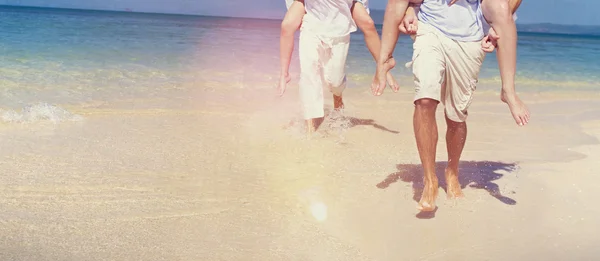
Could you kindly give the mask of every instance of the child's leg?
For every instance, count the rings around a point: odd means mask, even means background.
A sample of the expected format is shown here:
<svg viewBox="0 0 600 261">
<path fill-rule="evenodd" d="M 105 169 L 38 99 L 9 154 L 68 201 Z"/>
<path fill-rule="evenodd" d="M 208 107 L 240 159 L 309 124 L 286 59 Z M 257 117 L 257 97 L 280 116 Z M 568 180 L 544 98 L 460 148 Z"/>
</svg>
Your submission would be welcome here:
<svg viewBox="0 0 600 261">
<path fill-rule="evenodd" d="M 283 20 L 281 25 L 280 44 L 280 60 L 281 68 L 280 81 L 278 87 L 279 96 L 284 94 L 287 84 L 290 80 L 289 71 L 294 45 L 294 33 L 299 27 L 302 21 L 302 18 L 305 12 L 304 4 L 304 0 L 295 0 L 291 5 Z"/>
<path fill-rule="evenodd" d="M 368 49 L 376 62 L 378 58 L 380 51 L 381 42 L 376 28 L 374 22 L 367 11 L 364 5 L 359 1 L 355 1 L 352 8 L 352 14 L 353 18 L 357 25 L 364 34 L 365 42 Z M 390 72 L 389 71 L 386 75 L 387 82 L 395 92 L 399 88 L 398 84 Z"/>
<path fill-rule="evenodd" d="M 517 44 L 517 36 L 516 25 L 512 17 L 512 12 L 510 6 L 509 0 L 486 0 L 482 2 L 482 10 L 486 19 L 499 36 L 498 42 L 497 55 L 498 62 L 502 83 L 502 100 L 508 104 L 515 121 L 519 125 L 526 125 L 529 119 L 529 111 L 517 95 L 515 89 L 516 60 Z"/>
</svg>

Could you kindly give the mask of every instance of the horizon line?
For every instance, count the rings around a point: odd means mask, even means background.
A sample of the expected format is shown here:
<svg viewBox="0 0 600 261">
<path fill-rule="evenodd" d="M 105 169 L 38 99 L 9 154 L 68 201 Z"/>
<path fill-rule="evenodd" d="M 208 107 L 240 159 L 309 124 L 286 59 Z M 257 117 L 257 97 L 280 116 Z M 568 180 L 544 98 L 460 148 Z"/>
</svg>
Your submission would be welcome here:
<svg viewBox="0 0 600 261">
<path fill-rule="evenodd" d="M 20 5 L 14 5 L 0 4 L 0 8 L 4 7 L 15 8 L 22 8 L 47 9 L 64 10 L 83 11 L 106 12 L 122 13 L 133 14 L 141 14 L 162 15 L 185 16 L 207 17 L 224 18 L 239 18 L 248 19 L 267 20 L 271 20 L 280 21 L 284 18 L 255 17 L 249 16 L 233 16 L 215 15 L 201 14 L 179 13 L 148 12 L 146 11 L 134 11 L 133 9 L 127 8 L 123 10 L 97 9 L 70 8 L 68 7 L 46 7 L 42 6 Z M 570 26 L 595 27 L 600 27 L 600 25 L 582 24 L 561 24 L 548 22 L 528 23 L 517 23 L 515 24 L 522 25 L 547 25 Z M 378 9 L 370 9 L 373 11 L 378 11 L 383 12 L 386 10 Z M 377 23 L 375 25 L 381 25 L 383 24 Z"/>
</svg>

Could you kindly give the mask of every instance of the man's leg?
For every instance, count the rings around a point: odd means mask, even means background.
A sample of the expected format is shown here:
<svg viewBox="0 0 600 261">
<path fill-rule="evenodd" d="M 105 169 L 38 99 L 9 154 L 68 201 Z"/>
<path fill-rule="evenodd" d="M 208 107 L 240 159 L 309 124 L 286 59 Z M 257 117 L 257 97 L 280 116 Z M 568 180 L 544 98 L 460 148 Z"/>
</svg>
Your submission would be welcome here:
<svg viewBox="0 0 600 261">
<path fill-rule="evenodd" d="M 435 202 L 438 192 L 438 180 L 435 171 L 435 161 L 436 149 L 438 138 L 438 130 L 435 115 L 435 111 L 440 100 L 441 102 L 442 87 L 445 77 L 445 69 L 446 65 L 439 38 L 434 32 L 431 26 L 424 24 L 419 26 L 413 47 L 414 51 L 413 56 L 413 72 L 415 80 L 416 95 L 415 96 L 415 109 L 413 118 L 414 130 L 417 146 L 424 172 L 424 182 L 425 186 L 418 208 L 424 211 L 434 211 L 436 208 Z"/>
<path fill-rule="evenodd" d="M 333 40 L 331 44 L 331 55 L 324 65 L 324 80 L 329 89 L 333 94 L 334 106 L 334 110 L 341 110 L 344 106 L 342 96 L 342 94 L 346 86 L 346 78 L 345 67 L 350 41 L 350 35 L 338 38 Z"/>
<path fill-rule="evenodd" d="M 516 25 L 512 17 L 512 11 L 510 7 L 510 0 L 486 0 L 482 2 L 482 9 L 485 19 L 489 21 L 492 27 L 500 37 L 498 40 L 497 57 L 502 81 L 502 91 L 501 98 L 503 102 L 507 103 L 514 119 L 518 125 L 524 125 L 528 123 L 530 115 L 527 108 L 517 95 L 515 89 L 516 60 L 517 46 L 517 34 Z"/>
<path fill-rule="evenodd" d="M 445 173 L 446 182 L 447 186 L 446 191 L 449 198 L 459 198 L 464 196 L 462 192 L 459 180 L 459 164 L 461 155 L 466 142 L 467 132 L 467 126 L 466 121 L 468 114 L 468 110 L 473 98 L 480 69 L 483 63 L 485 56 L 480 44 L 475 42 L 460 42 L 452 40 L 448 38 L 442 38 L 441 42 L 445 52 L 447 64 L 446 73 L 446 86 L 443 95 L 447 128 L 446 138 L 448 157 L 448 163 Z"/>
<path fill-rule="evenodd" d="M 423 211 L 431 211 L 435 210 L 435 202 L 438 192 L 438 181 L 435 170 L 436 169 L 435 162 L 436 148 L 438 140 L 438 130 L 435 115 L 438 102 L 437 100 L 426 98 L 415 101 L 415 109 L 413 119 L 414 131 L 418 150 L 424 173 L 424 183 L 425 185 L 422 196 L 419 202 L 419 209 Z"/>
<path fill-rule="evenodd" d="M 459 173 L 459 161 L 466 141 L 467 133 L 467 127 L 466 122 L 456 122 L 451 120 L 446 116 L 447 131 L 446 134 L 446 141 L 448 157 L 448 164 L 445 173 L 447 187 L 446 189 L 448 198 L 460 198 L 464 197 L 458 177 Z"/>
<path fill-rule="evenodd" d="M 278 93 L 280 96 L 284 94 L 288 83 L 291 79 L 289 75 L 289 69 L 294 46 L 294 34 L 298 29 L 302 21 L 302 19 L 305 13 L 304 0 L 295 0 L 290 6 L 282 22 L 280 36 L 280 58 L 281 70 L 278 88 Z"/>
<path fill-rule="evenodd" d="M 299 48 L 300 67 L 301 73 L 299 86 L 300 98 L 302 105 L 304 119 L 307 121 L 307 132 L 310 136 L 315 131 L 314 122 L 314 118 L 320 118 L 324 116 L 323 102 L 323 70 L 319 49 L 323 48 L 321 40 L 317 36 L 305 31 L 300 31 Z"/>
<path fill-rule="evenodd" d="M 380 52 L 381 43 L 379 35 L 375 26 L 374 22 L 367 11 L 365 7 L 361 2 L 365 0 L 358 1 L 354 1 L 352 8 L 352 14 L 353 18 L 357 25 L 364 34 L 365 42 L 376 63 Z M 387 82 L 394 91 L 398 90 L 399 86 L 392 74 L 388 71 L 386 75 Z M 404 1 L 408 2 L 408 0 L 400 0 Z"/>
</svg>

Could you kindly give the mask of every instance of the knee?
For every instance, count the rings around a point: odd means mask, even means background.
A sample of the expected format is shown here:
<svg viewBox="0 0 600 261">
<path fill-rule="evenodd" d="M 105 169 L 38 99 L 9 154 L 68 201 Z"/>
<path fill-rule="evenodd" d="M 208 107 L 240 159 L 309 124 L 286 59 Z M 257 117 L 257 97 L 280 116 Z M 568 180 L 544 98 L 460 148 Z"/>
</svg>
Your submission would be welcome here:
<svg viewBox="0 0 600 261">
<path fill-rule="evenodd" d="M 431 112 L 435 112 L 436 109 L 439 102 L 433 99 L 425 98 L 421 98 L 423 99 L 419 99 L 414 102 L 415 105 L 417 110 L 422 111 Z"/>
<path fill-rule="evenodd" d="M 286 35 L 293 35 L 298 28 L 299 28 L 299 24 L 294 21 L 292 20 L 294 19 L 284 19 L 281 24 L 281 34 Z"/>
<path fill-rule="evenodd" d="M 491 23 L 496 22 L 496 23 L 501 22 L 512 20 L 512 13 L 510 9 L 510 0 L 487 0 L 482 2 L 482 10 L 486 19 L 490 21 Z"/>
</svg>

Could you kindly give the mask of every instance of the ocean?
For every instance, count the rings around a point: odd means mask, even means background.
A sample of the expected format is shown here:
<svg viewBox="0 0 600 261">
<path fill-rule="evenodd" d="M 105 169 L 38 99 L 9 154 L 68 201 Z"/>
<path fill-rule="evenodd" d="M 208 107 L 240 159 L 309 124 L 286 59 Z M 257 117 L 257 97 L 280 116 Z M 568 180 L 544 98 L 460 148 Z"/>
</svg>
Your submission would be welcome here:
<svg viewBox="0 0 600 261">
<path fill-rule="evenodd" d="M 0 103 L 6 108 L 19 108 L 35 103 L 64 104 L 77 104 L 100 100 L 104 101 L 155 98 L 183 98 L 188 91 L 198 88 L 273 88 L 277 82 L 279 71 L 279 21 L 271 20 L 173 15 L 11 7 L 0 7 L 0 91 Z M 521 92 L 575 91 L 597 91 L 600 87 L 600 36 L 533 33 L 519 33 L 517 89 Z M 353 33 L 347 66 L 350 88 L 367 88 L 376 66 L 365 45 L 362 32 Z M 401 36 L 395 52 L 399 66 L 393 71 L 403 88 L 412 88 L 411 72 L 402 65 L 410 59 L 412 49 L 410 37 Z M 500 81 L 495 54 L 488 54 L 481 72 L 479 90 L 500 90 Z M 294 52 L 291 71 L 294 78 L 292 84 L 298 83 L 298 51 Z"/>
<path fill-rule="evenodd" d="M 589 203 L 596 195 L 600 132 L 599 37 L 540 34 L 520 34 L 518 88 L 532 115 L 527 127 L 517 126 L 507 106 L 498 99 L 500 84 L 494 55 L 487 57 L 468 122 L 468 139 L 461 155 L 459 182 L 466 196 L 461 201 L 446 198 L 444 172 L 446 164 L 445 134 L 440 135 L 436 157 L 440 189 L 434 213 L 418 213 L 416 207 L 423 191 L 422 169 L 413 131 L 412 76 L 402 65 L 411 57 L 411 40 L 403 35 L 395 52 L 399 65 L 394 72 L 402 86 L 401 92 L 374 97 L 368 92 L 375 66 L 360 33 L 353 34 L 347 67 L 349 80 L 343 113 L 331 113 L 331 96 L 325 98 L 326 117 L 312 137 L 307 137 L 297 92 L 298 54 L 296 50 L 292 64 L 292 84 L 284 97 L 275 96 L 279 73 L 279 21 L 269 20 L 29 8 L 0 7 L 0 260 L 130 260 L 150 261 L 161 260 L 346 260 L 597 260 L 598 233 L 591 228 L 600 225 L 598 206 Z M 437 116 L 441 132 L 445 131 L 440 107 Z"/>
</svg>

